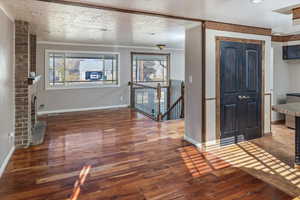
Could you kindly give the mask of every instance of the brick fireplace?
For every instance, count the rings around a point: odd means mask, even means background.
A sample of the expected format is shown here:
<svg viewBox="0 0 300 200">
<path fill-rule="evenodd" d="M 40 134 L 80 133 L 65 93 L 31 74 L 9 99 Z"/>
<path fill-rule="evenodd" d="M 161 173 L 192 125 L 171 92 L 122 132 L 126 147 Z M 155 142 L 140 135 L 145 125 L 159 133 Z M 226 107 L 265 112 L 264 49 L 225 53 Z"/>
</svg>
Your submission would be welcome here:
<svg viewBox="0 0 300 200">
<path fill-rule="evenodd" d="M 15 23 L 15 102 L 16 106 L 15 123 L 15 143 L 17 148 L 27 147 L 31 145 L 33 132 L 35 131 L 35 127 L 37 124 L 37 80 L 33 79 L 29 79 L 31 71 L 36 73 L 36 36 L 30 34 L 30 26 L 28 22 L 16 20 Z"/>
<path fill-rule="evenodd" d="M 29 70 L 29 62 L 30 64 L 29 57 L 30 53 L 29 52 L 29 23 L 22 21 L 15 21 L 15 102 L 16 106 L 15 123 L 15 143 L 17 147 L 28 146 L 29 142 L 30 142 L 31 124 L 29 120 L 31 117 L 31 102 L 30 97 L 28 92 L 29 86 L 28 82 Z"/>
</svg>

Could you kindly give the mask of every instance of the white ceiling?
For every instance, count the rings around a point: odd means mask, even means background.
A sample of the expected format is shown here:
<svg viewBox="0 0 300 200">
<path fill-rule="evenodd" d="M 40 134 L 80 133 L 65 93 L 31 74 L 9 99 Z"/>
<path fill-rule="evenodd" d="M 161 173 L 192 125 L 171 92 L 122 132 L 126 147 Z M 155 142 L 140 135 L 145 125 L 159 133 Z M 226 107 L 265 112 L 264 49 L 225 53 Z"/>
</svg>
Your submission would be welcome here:
<svg viewBox="0 0 300 200">
<path fill-rule="evenodd" d="M 99 44 L 128 45 L 137 46 L 153 46 L 159 43 L 167 44 L 168 48 L 183 48 L 184 44 L 184 32 L 187 27 L 195 26 L 198 23 L 185 21 L 146 16 L 128 14 L 88 8 L 69 6 L 58 4 L 41 2 L 34 0 L 0 0 L 4 4 L 10 9 L 17 19 L 21 19 L 29 21 L 32 25 L 40 40 L 44 40 L 60 42 L 69 42 Z M 79 1 L 115 7 L 149 11 L 168 14 L 196 18 L 268 28 L 272 28 L 274 33 L 281 33 L 288 34 L 300 32 L 300 26 L 293 25 L 291 14 L 283 14 L 272 11 L 299 4 L 300 0 L 265 0 L 260 4 L 253 4 L 248 0 L 81 0 Z M 104 32 L 100 29 L 108 29 Z"/>
<path fill-rule="evenodd" d="M 109 45 L 138 46 L 153 47 L 157 44 L 166 44 L 168 48 L 175 48 L 182 49 L 184 45 L 185 28 L 199 25 L 198 23 L 186 21 L 147 16 L 137 15 L 87 8 L 50 3 L 41 2 L 33 0 L 10 0 L 5 2 L 6 7 L 14 14 L 17 19 L 25 20 L 30 22 L 34 31 L 38 35 L 38 40 L 43 41 L 78 43 L 100 44 Z M 101 30 L 106 29 L 106 31 Z"/>
<path fill-rule="evenodd" d="M 270 28 L 274 29 L 275 32 L 291 33 L 300 31 L 300 26 L 295 27 L 292 23 L 292 15 L 286 15 L 274 12 L 273 11 L 283 8 L 300 4 L 300 0 L 265 0 L 259 4 L 250 3 L 250 0 L 81 0 L 81 2 L 88 2 L 118 7 L 150 11 L 196 18 L 238 24 Z"/>
</svg>

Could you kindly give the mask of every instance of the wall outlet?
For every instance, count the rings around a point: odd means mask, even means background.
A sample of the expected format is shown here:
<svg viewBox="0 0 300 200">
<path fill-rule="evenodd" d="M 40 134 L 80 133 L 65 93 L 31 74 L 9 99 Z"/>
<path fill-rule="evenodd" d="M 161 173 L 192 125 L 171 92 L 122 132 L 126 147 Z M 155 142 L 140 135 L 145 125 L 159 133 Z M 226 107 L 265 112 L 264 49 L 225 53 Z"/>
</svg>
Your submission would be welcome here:
<svg viewBox="0 0 300 200">
<path fill-rule="evenodd" d="M 123 103 L 124 98 L 122 95 L 120 98 L 121 103 L 122 101 Z"/>
<path fill-rule="evenodd" d="M 191 75 L 189 77 L 189 83 L 191 84 L 193 81 L 193 79 Z"/>
<path fill-rule="evenodd" d="M 13 131 L 12 133 L 9 133 L 8 136 L 9 140 L 11 143 L 14 142 L 15 135 Z"/>
<path fill-rule="evenodd" d="M 13 133 L 9 133 L 9 137 L 10 137 L 14 138 L 15 136 L 16 135 L 12 132 Z"/>
</svg>

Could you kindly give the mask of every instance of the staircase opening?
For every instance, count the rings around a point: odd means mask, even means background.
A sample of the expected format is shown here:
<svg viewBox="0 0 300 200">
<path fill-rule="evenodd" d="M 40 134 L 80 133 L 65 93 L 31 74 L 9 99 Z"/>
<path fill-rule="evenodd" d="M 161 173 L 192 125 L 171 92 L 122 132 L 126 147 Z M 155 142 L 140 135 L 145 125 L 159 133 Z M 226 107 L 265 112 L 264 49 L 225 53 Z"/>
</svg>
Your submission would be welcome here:
<svg viewBox="0 0 300 200">
<path fill-rule="evenodd" d="M 184 82 L 181 80 L 174 80 L 170 78 L 170 54 L 144 53 L 132 53 L 132 81 L 128 83 L 130 87 L 131 107 L 141 113 L 157 121 L 181 119 L 184 118 Z"/>
</svg>

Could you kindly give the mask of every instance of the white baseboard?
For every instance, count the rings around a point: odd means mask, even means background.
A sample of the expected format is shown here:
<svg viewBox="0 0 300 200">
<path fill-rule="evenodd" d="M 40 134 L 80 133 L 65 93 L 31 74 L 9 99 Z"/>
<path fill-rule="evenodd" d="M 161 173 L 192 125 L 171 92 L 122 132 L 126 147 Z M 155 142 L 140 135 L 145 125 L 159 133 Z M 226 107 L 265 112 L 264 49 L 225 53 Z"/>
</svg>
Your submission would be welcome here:
<svg viewBox="0 0 300 200">
<path fill-rule="evenodd" d="M 185 135 L 184 136 L 184 140 L 185 140 L 190 143 L 194 145 L 199 148 L 202 148 L 202 143 L 200 143 L 190 137 L 189 137 Z"/>
<path fill-rule="evenodd" d="M 60 113 L 77 112 L 84 111 L 101 110 L 107 109 L 122 108 L 129 107 L 129 105 L 125 104 L 127 105 L 116 105 L 112 106 L 96 107 L 83 108 L 73 109 L 66 109 L 56 110 L 46 111 L 42 111 L 38 112 L 38 115 L 56 114 Z"/>
<path fill-rule="evenodd" d="M 10 150 L 8 154 L 4 160 L 1 166 L 0 167 L 0 178 L 1 178 L 6 168 L 8 163 L 9 163 L 9 161 L 15 150 L 15 146 L 13 146 Z"/>
</svg>

